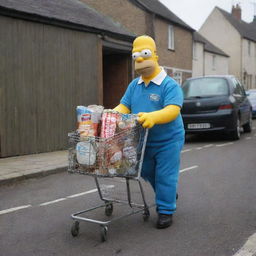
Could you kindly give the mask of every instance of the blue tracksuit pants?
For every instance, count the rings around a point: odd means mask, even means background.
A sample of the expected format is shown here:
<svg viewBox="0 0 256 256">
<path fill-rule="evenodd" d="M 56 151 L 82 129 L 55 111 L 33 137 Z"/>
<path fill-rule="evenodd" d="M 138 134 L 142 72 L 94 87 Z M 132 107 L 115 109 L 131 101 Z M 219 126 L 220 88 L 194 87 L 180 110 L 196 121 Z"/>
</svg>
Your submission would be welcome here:
<svg viewBox="0 0 256 256">
<path fill-rule="evenodd" d="M 153 146 L 155 147 L 147 146 L 145 152 L 141 175 L 144 179 L 149 181 L 153 188 L 155 192 L 155 198 L 157 210 L 159 213 L 168 214 L 173 214 L 176 209 L 176 193 L 178 181 L 179 173 L 180 159 L 180 155 L 184 142 L 183 140 L 179 141 L 160 146 Z"/>
</svg>

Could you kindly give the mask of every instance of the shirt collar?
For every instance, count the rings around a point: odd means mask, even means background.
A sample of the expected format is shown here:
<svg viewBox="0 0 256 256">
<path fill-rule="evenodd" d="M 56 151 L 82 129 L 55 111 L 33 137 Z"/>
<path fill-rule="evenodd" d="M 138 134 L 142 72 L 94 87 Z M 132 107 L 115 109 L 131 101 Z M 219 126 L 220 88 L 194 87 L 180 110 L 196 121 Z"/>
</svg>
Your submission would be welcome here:
<svg viewBox="0 0 256 256">
<path fill-rule="evenodd" d="M 161 70 L 159 74 L 150 81 L 153 82 L 158 85 L 160 86 L 163 81 L 167 75 L 167 74 L 164 69 L 165 68 L 161 67 Z M 140 76 L 138 83 L 139 84 L 143 83 L 144 82 L 142 78 L 142 76 Z"/>
</svg>

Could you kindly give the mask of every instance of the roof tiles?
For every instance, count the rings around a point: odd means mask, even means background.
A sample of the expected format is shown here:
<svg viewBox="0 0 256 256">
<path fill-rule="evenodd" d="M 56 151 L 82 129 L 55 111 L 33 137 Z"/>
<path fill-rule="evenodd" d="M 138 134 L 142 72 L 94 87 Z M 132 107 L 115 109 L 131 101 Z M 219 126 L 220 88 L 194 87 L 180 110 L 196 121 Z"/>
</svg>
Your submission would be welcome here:
<svg viewBox="0 0 256 256">
<path fill-rule="evenodd" d="M 49 21 L 54 20 L 79 26 L 80 27 L 85 27 L 94 30 L 108 32 L 124 36 L 128 38 L 133 38 L 136 36 L 128 31 L 118 23 L 115 22 L 110 18 L 99 13 L 87 5 L 77 0 L 0 0 L 0 9 L 2 14 L 5 12 L 10 14 L 11 11 L 15 11 L 21 13 L 31 16 L 43 17 L 45 19 Z"/>
<path fill-rule="evenodd" d="M 216 7 L 224 16 L 236 29 L 240 34 L 243 37 L 247 39 L 249 39 L 256 42 L 256 23 L 247 23 L 232 16 L 232 14 L 227 12 L 222 9 L 218 7 Z"/>
</svg>

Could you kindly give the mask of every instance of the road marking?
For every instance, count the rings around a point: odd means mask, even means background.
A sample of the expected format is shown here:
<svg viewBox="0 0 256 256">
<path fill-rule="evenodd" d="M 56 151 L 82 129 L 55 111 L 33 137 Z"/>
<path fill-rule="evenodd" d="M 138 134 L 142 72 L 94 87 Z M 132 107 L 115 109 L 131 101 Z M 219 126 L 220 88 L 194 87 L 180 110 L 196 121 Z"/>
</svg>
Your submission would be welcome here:
<svg viewBox="0 0 256 256">
<path fill-rule="evenodd" d="M 215 146 L 220 147 L 231 145 L 235 143 L 232 142 L 228 142 L 230 143 L 218 144 Z"/>
<path fill-rule="evenodd" d="M 203 146 L 203 148 L 208 148 L 214 146 L 213 144 L 210 144 Z"/>
<path fill-rule="evenodd" d="M 71 195 L 64 198 L 60 198 L 52 201 L 46 202 L 39 204 L 39 206 L 45 206 L 51 204 L 57 203 L 61 201 L 63 201 L 67 199 L 73 198 L 81 196 L 88 194 L 97 192 L 99 190 L 97 189 L 94 189 L 87 191 L 76 194 Z M 113 185 L 104 185 L 104 188 L 103 185 L 101 185 L 101 190 L 108 189 L 108 188 L 112 188 L 115 186 Z"/>
<path fill-rule="evenodd" d="M 196 165 L 194 166 L 193 166 L 180 170 L 180 173 L 188 171 L 199 167 Z"/>
<path fill-rule="evenodd" d="M 244 139 L 248 140 L 253 138 L 252 137 L 247 137 Z"/>
<path fill-rule="evenodd" d="M 11 208 L 4 210 L 0 211 L 0 215 L 16 211 L 27 208 L 31 207 L 31 205 L 24 205 L 22 206 Z"/>
<path fill-rule="evenodd" d="M 98 189 L 94 189 L 87 191 L 76 194 L 71 195 L 66 197 L 67 199 L 69 198 L 73 198 L 81 196 L 92 193 L 98 192 Z M 112 188 L 114 188 L 114 185 L 101 185 L 101 190 Z"/>
<path fill-rule="evenodd" d="M 183 153 L 191 151 L 193 149 L 188 149 L 181 151 L 181 153 Z"/>
<path fill-rule="evenodd" d="M 39 204 L 39 206 L 46 206 L 47 205 L 56 203 L 62 201 L 66 200 L 66 198 L 61 198 L 51 201 Z"/>
<path fill-rule="evenodd" d="M 181 151 L 181 153 L 190 152 L 190 151 L 195 149 L 198 150 L 199 150 L 207 148 L 214 146 L 214 144 L 209 144 L 201 147 L 186 149 Z"/>
<path fill-rule="evenodd" d="M 76 194 L 74 194 L 66 197 L 69 198 L 75 198 L 76 197 L 83 196 L 83 195 L 92 193 L 97 192 L 97 189 L 94 189 L 80 193 Z"/>
<path fill-rule="evenodd" d="M 256 233 L 249 237 L 249 238 L 242 248 L 236 253 L 235 254 L 234 256 L 251 256 L 255 255 L 256 251 Z"/>
</svg>

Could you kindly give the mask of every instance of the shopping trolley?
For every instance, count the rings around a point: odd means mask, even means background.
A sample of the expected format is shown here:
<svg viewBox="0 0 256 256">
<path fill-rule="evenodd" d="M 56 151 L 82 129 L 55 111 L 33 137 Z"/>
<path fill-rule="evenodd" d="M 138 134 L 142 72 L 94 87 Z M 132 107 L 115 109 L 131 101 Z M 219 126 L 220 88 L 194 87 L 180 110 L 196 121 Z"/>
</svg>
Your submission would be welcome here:
<svg viewBox="0 0 256 256">
<path fill-rule="evenodd" d="M 149 207 L 146 202 L 144 193 L 140 178 L 145 148 L 148 134 L 148 130 L 143 128 L 138 122 L 135 126 L 125 130 L 109 138 L 87 137 L 82 138 L 77 132 L 69 133 L 69 142 L 70 146 L 69 151 L 69 160 L 68 173 L 74 173 L 93 176 L 95 181 L 99 196 L 103 203 L 95 207 L 77 212 L 71 215 L 71 219 L 75 220 L 71 228 L 71 233 L 75 238 L 79 233 L 79 222 L 82 221 L 88 222 L 100 225 L 100 229 L 101 239 L 103 242 L 107 240 L 108 225 L 112 222 L 131 215 L 141 212 L 143 217 L 144 221 L 148 220 L 150 214 Z M 103 178 L 111 178 L 115 177 L 124 178 L 126 182 L 127 200 L 120 200 L 106 197 L 103 192 L 103 188 L 100 185 L 98 178 Z M 114 208 L 113 204 L 125 204 L 129 206 L 130 212 L 108 220 L 109 221 L 102 221 L 82 216 L 81 215 L 99 208 L 105 208 L 105 216 L 111 216 Z M 132 202 L 131 197 L 130 180 L 134 180 L 138 182 L 143 204 L 140 204 Z"/>
</svg>

